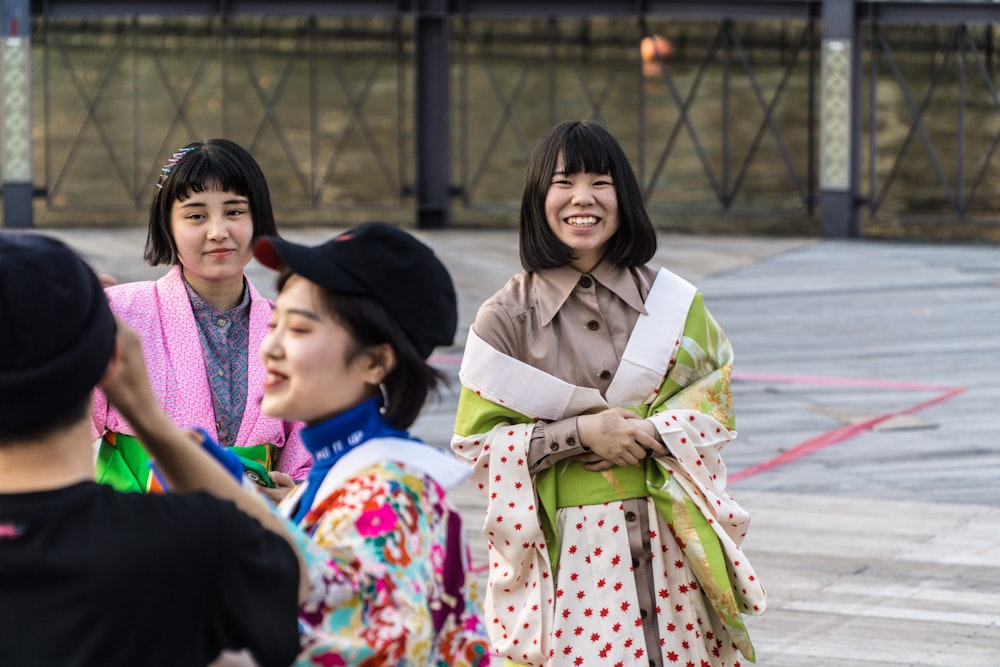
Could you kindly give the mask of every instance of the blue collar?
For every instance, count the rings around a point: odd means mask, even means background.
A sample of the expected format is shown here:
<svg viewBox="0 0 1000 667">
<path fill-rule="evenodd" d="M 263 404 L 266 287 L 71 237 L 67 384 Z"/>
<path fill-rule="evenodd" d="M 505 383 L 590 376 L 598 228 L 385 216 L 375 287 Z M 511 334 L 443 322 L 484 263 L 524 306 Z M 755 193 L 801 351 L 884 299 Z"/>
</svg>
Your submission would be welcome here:
<svg viewBox="0 0 1000 667">
<path fill-rule="evenodd" d="M 324 421 L 301 429 L 301 439 L 313 458 L 313 465 L 306 480 L 308 485 L 299 501 L 294 517 L 296 523 L 300 522 L 312 505 L 316 493 L 326 475 L 339 459 L 355 448 L 374 438 L 395 437 L 416 440 L 405 431 L 398 430 L 386 422 L 379 410 L 380 399 L 373 398 Z"/>
</svg>

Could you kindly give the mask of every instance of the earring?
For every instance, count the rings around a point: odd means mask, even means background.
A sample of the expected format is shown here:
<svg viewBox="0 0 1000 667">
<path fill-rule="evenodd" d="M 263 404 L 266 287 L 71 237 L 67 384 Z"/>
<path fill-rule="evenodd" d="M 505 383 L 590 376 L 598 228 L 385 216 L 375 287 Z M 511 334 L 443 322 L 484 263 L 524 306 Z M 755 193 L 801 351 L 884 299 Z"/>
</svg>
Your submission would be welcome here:
<svg viewBox="0 0 1000 667">
<path fill-rule="evenodd" d="M 378 386 L 380 392 L 382 397 L 382 404 L 379 409 L 379 414 L 385 415 L 387 411 L 389 404 L 389 400 L 388 391 L 386 386 L 384 382 L 380 382 Z"/>
</svg>

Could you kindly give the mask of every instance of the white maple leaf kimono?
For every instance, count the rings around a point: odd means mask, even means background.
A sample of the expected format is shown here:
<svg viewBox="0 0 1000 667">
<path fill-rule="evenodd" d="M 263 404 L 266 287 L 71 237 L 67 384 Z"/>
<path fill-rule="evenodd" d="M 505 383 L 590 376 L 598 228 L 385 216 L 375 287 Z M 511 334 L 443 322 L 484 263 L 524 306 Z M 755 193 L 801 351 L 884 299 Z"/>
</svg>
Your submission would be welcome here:
<svg viewBox="0 0 1000 667">
<path fill-rule="evenodd" d="M 592 388 L 574 386 L 495 349 L 470 330 L 460 374 L 462 390 L 451 449 L 474 464 L 473 482 L 490 497 L 483 528 L 489 542 L 489 577 L 484 613 L 493 648 L 510 662 L 535 666 L 662 665 L 737 666 L 742 655 L 752 662 L 756 658 L 740 614 L 763 613 L 766 594 L 740 548 L 750 517 L 726 492 L 726 472 L 719 450 L 736 437 L 731 398 L 732 347 L 705 307 L 701 295 L 681 277 L 660 269 L 606 396 Z M 629 407 L 654 424 L 671 455 L 600 473 L 588 472 L 569 458 L 533 476 L 527 468 L 528 449 L 535 422 L 562 419 L 615 406 Z M 655 603 L 654 618 L 641 617 L 626 522 L 622 500 L 643 497 L 650 520 L 649 533 Z M 656 623 L 661 646 L 646 646 L 644 624 Z"/>
</svg>

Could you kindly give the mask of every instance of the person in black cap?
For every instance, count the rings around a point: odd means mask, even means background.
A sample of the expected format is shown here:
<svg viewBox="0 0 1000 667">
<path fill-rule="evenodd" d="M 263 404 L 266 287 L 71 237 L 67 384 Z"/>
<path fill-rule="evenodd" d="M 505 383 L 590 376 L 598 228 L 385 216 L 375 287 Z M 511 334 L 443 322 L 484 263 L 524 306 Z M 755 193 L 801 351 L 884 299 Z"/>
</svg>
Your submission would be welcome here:
<svg viewBox="0 0 1000 667">
<path fill-rule="evenodd" d="M 306 580 L 304 563 L 280 519 L 272 514 L 258 495 L 248 493 L 192 439 L 176 429 L 156 401 L 149 381 L 138 334 L 114 318 L 96 274 L 62 242 L 39 233 L 0 231 L 0 628 L 0 665 L 11 667 L 46 665 L 122 665 L 205 666 L 226 649 L 249 649 L 259 665 L 289 665 L 298 650 L 297 602 Z M 137 430 L 174 493 L 163 495 L 123 493 L 95 482 L 89 408 L 97 385 Z M 267 587 L 252 585 L 266 576 Z"/>
<path fill-rule="evenodd" d="M 260 347 L 266 375 L 262 404 L 264 414 L 305 423 L 301 437 L 315 460 L 306 481 L 282 501 L 278 509 L 322 547 L 309 597 L 300 609 L 304 646 L 298 664 L 488 665 L 490 658 L 482 621 L 469 590 L 470 562 L 459 515 L 446 498 L 446 490 L 466 479 L 470 468 L 443 449 L 423 444 L 407 432 L 442 375 L 426 361 L 435 347 L 452 343 L 457 321 L 456 295 L 448 272 L 431 249 L 403 230 L 381 223 L 367 223 L 347 231 L 321 245 L 309 248 L 270 236 L 257 241 L 254 254 L 262 264 L 281 271 L 269 332 Z M 351 593 L 343 599 L 345 580 Z"/>
</svg>

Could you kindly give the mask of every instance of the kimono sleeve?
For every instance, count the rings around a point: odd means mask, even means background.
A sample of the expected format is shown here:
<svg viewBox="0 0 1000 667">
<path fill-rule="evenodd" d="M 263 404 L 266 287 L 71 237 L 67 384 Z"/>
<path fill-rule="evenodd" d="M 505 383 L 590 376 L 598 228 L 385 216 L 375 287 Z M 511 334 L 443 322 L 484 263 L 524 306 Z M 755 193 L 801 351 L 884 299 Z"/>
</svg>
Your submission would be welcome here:
<svg viewBox="0 0 1000 667">
<path fill-rule="evenodd" d="M 721 451 L 737 437 L 731 389 L 733 349 L 726 335 L 705 307 L 702 296 L 698 294 L 692 303 L 674 360 L 646 416 L 654 425 L 671 454 L 669 465 L 679 475 L 678 479 L 706 511 L 706 515 L 715 518 L 737 544 L 741 543 L 749 524 L 749 515 L 738 507 L 726 491 L 727 475 Z"/>
<path fill-rule="evenodd" d="M 340 580 L 338 592 L 350 594 L 335 601 L 320 593 L 309 597 L 299 610 L 304 625 L 303 648 L 297 664 L 394 665 L 450 664 L 458 667 L 481 664 L 488 651 L 485 639 L 465 636 L 469 623 L 452 620 L 443 627 L 437 627 L 432 610 L 452 601 L 443 591 L 441 575 L 450 545 L 444 523 L 449 511 L 442 495 L 444 491 L 425 478 L 406 473 L 393 464 L 381 464 L 360 472 L 313 507 L 300 525 L 327 555 L 327 570 Z"/>
</svg>

